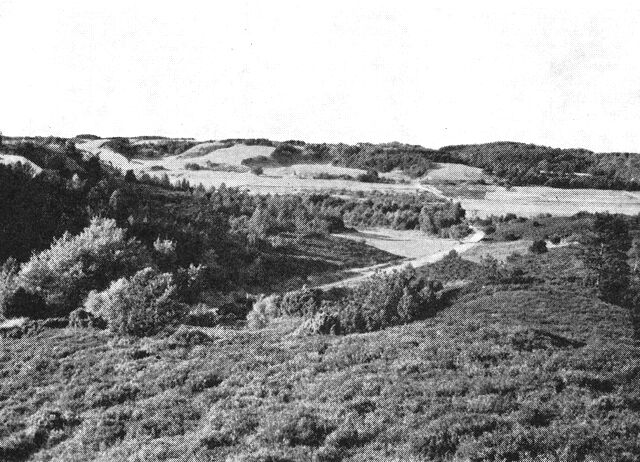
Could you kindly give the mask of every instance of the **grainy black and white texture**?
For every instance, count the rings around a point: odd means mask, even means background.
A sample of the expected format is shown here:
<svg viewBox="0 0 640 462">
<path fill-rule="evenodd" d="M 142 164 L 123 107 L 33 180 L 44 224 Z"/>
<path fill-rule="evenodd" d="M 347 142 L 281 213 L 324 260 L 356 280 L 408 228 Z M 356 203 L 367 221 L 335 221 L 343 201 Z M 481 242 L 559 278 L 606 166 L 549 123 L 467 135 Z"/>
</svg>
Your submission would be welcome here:
<svg viewBox="0 0 640 462">
<path fill-rule="evenodd" d="M 566 162 L 588 171 L 601 155 L 510 143 L 433 149 L 399 144 L 334 145 L 258 140 L 207 141 L 157 138 L 104 139 L 85 135 L 71 139 L 3 137 L 1 156 L 2 271 L 0 275 L 1 351 L 0 457 L 4 460 L 118 461 L 139 460 L 541 460 L 638 460 L 640 421 L 638 297 L 638 193 L 633 179 L 616 190 L 576 189 L 600 181 L 597 173 L 582 176 L 562 169 Z M 532 177 L 513 173 L 534 170 L 538 155 L 558 164 Z"/>
<path fill-rule="evenodd" d="M 639 6 L 614 0 L 602 5 L 540 2 L 526 6 L 497 1 L 436 3 L 327 0 L 323 2 L 166 2 L 3 0 L 0 4 L 0 442 L 0 462 L 363 462 L 367 461 L 448 462 L 640 462 L 640 203 Z"/>
</svg>

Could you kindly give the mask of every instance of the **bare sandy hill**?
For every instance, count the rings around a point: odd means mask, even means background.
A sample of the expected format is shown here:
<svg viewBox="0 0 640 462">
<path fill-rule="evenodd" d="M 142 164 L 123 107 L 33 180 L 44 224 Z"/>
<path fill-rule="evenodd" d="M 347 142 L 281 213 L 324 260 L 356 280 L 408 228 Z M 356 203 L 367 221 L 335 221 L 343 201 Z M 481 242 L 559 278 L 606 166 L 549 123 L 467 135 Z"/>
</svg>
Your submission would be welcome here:
<svg viewBox="0 0 640 462">
<path fill-rule="evenodd" d="M 462 164 L 448 163 L 439 163 L 437 169 L 429 171 L 425 176 L 424 179 L 430 181 L 470 181 L 489 180 L 492 178 L 485 173 L 480 168 L 467 166 Z"/>
<path fill-rule="evenodd" d="M 259 156 L 270 156 L 273 152 L 275 148 L 267 146 L 249 146 L 242 144 L 237 144 L 230 147 L 221 147 L 225 146 L 218 141 L 199 144 L 179 155 L 175 158 L 183 159 L 187 159 L 191 162 L 200 163 L 206 163 L 207 161 L 218 164 L 224 164 L 241 165 L 241 162 L 246 159 Z"/>
<path fill-rule="evenodd" d="M 90 140 L 76 145 L 77 149 L 86 153 L 86 155 L 93 156 L 99 156 L 101 161 L 123 170 L 130 169 L 134 167 L 130 161 L 124 156 L 116 152 L 109 148 L 104 146 L 108 139 L 101 139 L 97 140 Z"/>
<path fill-rule="evenodd" d="M 18 163 L 25 165 L 30 165 L 33 169 L 36 175 L 42 172 L 42 168 L 37 165 L 31 161 L 22 156 L 4 154 L 0 154 L 0 164 L 9 165 L 15 165 Z"/>
</svg>

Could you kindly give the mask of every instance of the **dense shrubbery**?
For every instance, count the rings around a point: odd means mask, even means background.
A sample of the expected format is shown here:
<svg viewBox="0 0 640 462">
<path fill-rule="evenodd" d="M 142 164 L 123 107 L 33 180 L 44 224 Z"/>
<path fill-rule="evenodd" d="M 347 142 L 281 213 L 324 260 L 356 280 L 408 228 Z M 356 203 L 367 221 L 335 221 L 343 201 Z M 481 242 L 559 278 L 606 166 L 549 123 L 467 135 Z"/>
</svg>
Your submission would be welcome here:
<svg viewBox="0 0 640 462">
<path fill-rule="evenodd" d="M 399 169 L 413 177 L 418 177 L 422 176 L 435 167 L 433 156 L 435 151 L 416 146 L 396 145 L 382 145 L 361 144 L 343 149 L 332 149 L 331 151 L 334 155 L 334 163 L 348 167 L 374 170 L 378 172 L 389 172 L 395 169 Z"/>
<path fill-rule="evenodd" d="M 476 225 L 483 227 L 492 240 L 499 241 L 506 241 L 522 239 L 529 240 L 548 240 L 555 237 L 557 243 L 562 238 L 573 238 L 583 233 L 593 225 L 594 215 L 586 213 L 579 213 L 569 217 L 545 215 L 527 219 L 511 214 L 500 216 L 492 216 L 485 219 L 476 220 Z M 487 232 L 487 228 L 491 228 L 493 232 Z"/>
<path fill-rule="evenodd" d="M 42 250 L 50 244 L 52 238 L 61 236 L 64 231 L 76 232 L 83 228 L 87 222 L 83 191 L 68 187 L 65 179 L 42 175 L 34 176 L 23 170 L 0 164 L 0 220 L 2 224 L 0 228 L 0 261 L 4 261 L 11 256 L 21 261 L 29 257 L 32 251 Z"/>
<path fill-rule="evenodd" d="M 158 273 L 149 267 L 138 272 L 130 278 L 122 278 L 112 282 L 108 288 L 101 292 L 93 291 L 88 295 L 84 305 L 86 311 L 106 320 L 110 330 L 116 333 L 138 336 L 152 335 L 169 325 L 182 319 L 186 312 L 185 306 L 179 302 L 177 286 L 170 273 Z"/>
<path fill-rule="evenodd" d="M 628 153 L 596 153 L 583 149 L 559 149 L 529 144 L 510 142 L 497 142 L 478 145 L 446 146 L 437 151 L 451 162 L 459 162 L 484 169 L 488 172 L 505 179 L 513 185 L 541 185 L 563 188 L 625 189 L 634 190 L 640 189 L 640 184 L 637 180 L 640 164 L 636 155 Z"/>
<path fill-rule="evenodd" d="M 385 275 L 379 273 L 364 281 L 353 289 L 345 300 L 338 303 L 336 314 L 338 329 L 341 333 L 368 332 L 379 330 L 387 327 L 406 323 L 435 314 L 439 306 L 436 292 L 442 288 L 441 284 L 430 281 L 421 281 L 416 278 L 414 270 L 405 270 Z"/>
<path fill-rule="evenodd" d="M 533 242 L 529 249 L 530 252 L 534 253 L 539 254 L 547 252 L 547 248 L 546 241 L 542 240 L 538 240 Z"/>
<path fill-rule="evenodd" d="M 105 287 L 110 281 L 131 273 L 149 263 L 149 256 L 141 244 L 133 240 L 126 238 L 124 230 L 117 227 L 113 219 L 92 219 L 90 226 L 77 236 L 66 233 L 54 242 L 49 249 L 33 255 L 30 260 L 21 265 L 20 270 L 6 281 L 4 292 L 22 290 L 21 296 L 40 297 L 46 304 L 48 312 L 39 314 L 44 317 L 72 311 L 91 290 Z M 6 311 L 8 307 L 4 306 L 2 311 L 7 315 Z"/>
<path fill-rule="evenodd" d="M 418 279 L 414 270 L 408 269 L 387 274 L 377 274 L 349 290 L 347 296 L 335 300 L 319 290 L 304 288 L 300 290 L 287 293 L 282 296 L 275 295 L 259 299 L 248 316 L 249 324 L 253 327 L 264 327 L 273 319 L 286 315 L 304 317 L 307 321 L 301 330 L 306 332 L 346 334 L 358 332 L 371 332 L 395 325 L 404 324 L 434 314 L 440 306 L 440 300 L 436 293 L 443 288 L 440 283 Z"/>
</svg>

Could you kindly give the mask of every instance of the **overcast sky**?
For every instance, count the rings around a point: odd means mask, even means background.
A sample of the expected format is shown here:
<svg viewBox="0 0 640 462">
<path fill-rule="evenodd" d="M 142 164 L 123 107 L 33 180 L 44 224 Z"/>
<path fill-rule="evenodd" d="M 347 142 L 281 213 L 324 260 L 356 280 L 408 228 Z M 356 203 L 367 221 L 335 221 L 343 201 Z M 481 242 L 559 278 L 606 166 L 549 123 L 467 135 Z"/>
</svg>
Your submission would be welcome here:
<svg viewBox="0 0 640 462">
<path fill-rule="evenodd" d="M 524 141 L 563 147 L 578 146 L 601 151 L 640 151 L 640 4 L 608 0 L 597 7 L 586 2 L 396 1 L 200 1 L 58 1 L 0 0 L 0 84 L 0 130 L 9 135 L 74 135 L 88 132 L 103 136 L 150 135 L 185 136 L 207 139 L 235 137 L 261 137 L 315 141 L 402 141 L 430 146 L 502 140 Z"/>
</svg>

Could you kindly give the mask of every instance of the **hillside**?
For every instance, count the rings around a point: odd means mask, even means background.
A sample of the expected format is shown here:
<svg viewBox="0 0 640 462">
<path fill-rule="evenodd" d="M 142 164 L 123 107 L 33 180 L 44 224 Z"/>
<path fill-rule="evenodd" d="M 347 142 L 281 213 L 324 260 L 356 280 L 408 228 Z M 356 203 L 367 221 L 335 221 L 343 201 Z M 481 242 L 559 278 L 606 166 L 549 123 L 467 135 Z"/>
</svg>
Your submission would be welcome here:
<svg viewBox="0 0 640 462">
<path fill-rule="evenodd" d="M 636 190 L 640 189 L 640 155 L 633 153 L 597 153 L 584 149 L 561 149 L 531 144 L 512 142 L 495 142 L 475 145 L 448 146 L 440 148 L 439 152 L 448 157 L 453 162 L 458 162 L 481 168 L 516 185 L 542 185 L 566 188 L 622 189 Z"/>
<path fill-rule="evenodd" d="M 301 321 L 287 317 L 262 330 L 181 329 L 170 335 L 138 340 L 121 340 L 106 332 L 87 328 L 51 327 L 36 329 L 19 340 L 3 339 L 0 363 L 2 407 L 0 411 L 0 453 L 4 460 L 64 461 L 181 460 L 303 461 L 320 460 L 462 460 L 485 461 L 522 460 L 590 460 L 635 461 L 640 450 L 639 344 L 633 341 L 628 311 L 599 301 L 591 293 L 566 282 L 572 271 L 563 264 L 571 254 L 550 254 L 540 265 L 556 265 L 555 279 L 520 285 L 499 285 L 461 295 L 452 305 L 429 319 L 368 334 L 298 336 L 293 333 Z"/>
</svg>

